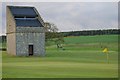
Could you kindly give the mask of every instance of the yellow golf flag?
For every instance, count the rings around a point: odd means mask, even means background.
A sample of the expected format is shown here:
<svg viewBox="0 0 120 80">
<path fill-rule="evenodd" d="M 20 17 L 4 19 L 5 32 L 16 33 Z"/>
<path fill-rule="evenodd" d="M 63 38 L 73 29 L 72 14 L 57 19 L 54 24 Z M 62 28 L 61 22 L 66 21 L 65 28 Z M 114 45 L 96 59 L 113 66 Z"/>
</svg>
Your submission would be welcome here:
<svg viewBox="0 0 120 80">
<path fill-rule="evenodd" d="M 104 48 L 103 53 L 108 53 L 108 49 L 106 48 Z"/>
<path fill-rule="evenodd" d="M 106 54 L 107 63 L 109 63 L 109 59 L 108 48 L 104 48 L 103 53 L 107 53 Z"/>
</svg>

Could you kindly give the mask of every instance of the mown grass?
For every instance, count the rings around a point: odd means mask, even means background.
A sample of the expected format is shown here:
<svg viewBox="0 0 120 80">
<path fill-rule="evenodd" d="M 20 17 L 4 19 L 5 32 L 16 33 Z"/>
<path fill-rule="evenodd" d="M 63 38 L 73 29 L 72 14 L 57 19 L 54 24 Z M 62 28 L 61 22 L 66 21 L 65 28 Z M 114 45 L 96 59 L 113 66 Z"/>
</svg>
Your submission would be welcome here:
<svg viewBox="0 0 120 80">
<path fill-rule="evenodd" d="M 63 44 L 63 48 L 66 50 L 58 49 L 57 50 L 56 45 L 47 46 L 46 49 L 46 56 L 44 57 L 17 57 L 6 54 L 5 50 L 2 54 L 3 58 L 3 69 L 2 76 L 5 78 L 47 78 L 109 78 L 107 77 L 113 78 L 118 77 L 118 40 L 117 35 L 104 35 L 102 36 L 88 36 L 66 37 L 65 40 L 65 44 Z M 107 46 L 109 50 L 109 63 L 107 63 L 106 57 L 106 53 L 102 53 L 102 51 L 105 46 Z"/>
<path fill-rule="evenodd" d="M 117 42 L 118 40 L 118 35 L 97 35 L 95 36 L 76 36 L 66 37 L 65 40 L 66 41 L 65 44 L 69 44 L 73 43 L 74 44 L 78 44 L 91 43 L 106 43 Z"/>
</svg>

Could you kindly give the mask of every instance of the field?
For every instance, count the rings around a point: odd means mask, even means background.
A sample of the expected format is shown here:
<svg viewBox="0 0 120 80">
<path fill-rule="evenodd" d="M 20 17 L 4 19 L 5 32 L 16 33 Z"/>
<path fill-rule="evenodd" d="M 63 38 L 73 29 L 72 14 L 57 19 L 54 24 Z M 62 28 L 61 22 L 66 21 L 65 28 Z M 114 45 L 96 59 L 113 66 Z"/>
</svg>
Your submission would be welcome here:
<svg viewBox="0 0 120 80">
<path fill-rule="evenodd" d="M 51 45 L 46 47 L 46 56 L 44 57 L 17 57 L 6 54 L 6 50 L 2 52 L 3 69 L 2 74 L 3 78 L 45 78 L 117 78 L 118 76 L 118 36 L 116 35 L 105 35 L 99 36 L 99 35 L 97 36 L 79 36 L 75 37 L 73 36 L 69 37 L 65 37 L 65 42 L 63 45 L 63 46 L 65 50 L 59 49 L 56 48 L 56 45 Z M 104 47 L 108 47 L 109 53 L 109 64 L 106 59 L 106 54 L 102 52 L 102 51 Z"/>
</svg>

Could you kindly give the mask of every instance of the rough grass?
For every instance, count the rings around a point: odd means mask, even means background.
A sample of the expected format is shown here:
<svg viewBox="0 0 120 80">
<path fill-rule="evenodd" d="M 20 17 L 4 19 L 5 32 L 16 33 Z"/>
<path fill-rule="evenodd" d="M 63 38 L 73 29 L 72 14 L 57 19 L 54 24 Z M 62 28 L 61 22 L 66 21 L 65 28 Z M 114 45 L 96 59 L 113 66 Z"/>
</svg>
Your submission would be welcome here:
<svg viewBox="0 0 120 80">
<path fill-rule="evenodd" d="M 118 77 L 118 56 L 117 35 L 105 35 L 103 36 L 89 36 L 71 37 L 66 37 L 65 40 L 65 44 L 63 45 L 65 50 L 61 50 L 56 48 L 56 45 L 53 45 L 46 47 L 46 56 L 44 57 L 17 57 L 5 54 L 7 53 L 5 52 L 2 53 L 3 59 L 3 75 L 1 75 L 5 78 L 47 78 L 94 78 L 113 78 Z M 102 53 L 103 47 L 106 46 L 109 48 L 109 63 L 107 63 L 106 58 L 106 54 Z M 98 40 L 100 40 L 101 39 L 100 43 Z"/>
</svg>

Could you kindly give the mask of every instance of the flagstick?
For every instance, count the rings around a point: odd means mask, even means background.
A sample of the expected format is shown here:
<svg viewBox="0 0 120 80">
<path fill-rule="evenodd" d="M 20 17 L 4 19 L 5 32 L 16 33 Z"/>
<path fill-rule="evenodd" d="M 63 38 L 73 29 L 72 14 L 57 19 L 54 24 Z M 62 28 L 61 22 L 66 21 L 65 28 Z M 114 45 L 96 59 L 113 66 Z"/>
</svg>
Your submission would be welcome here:
<svg viewBox="0 0 120 80">
<path fill-rule="evenodd" d="M 106 53 L 107 55 L 107 61 L 109 65 L 109 57 L 108 53 Z"/>
</svg>

